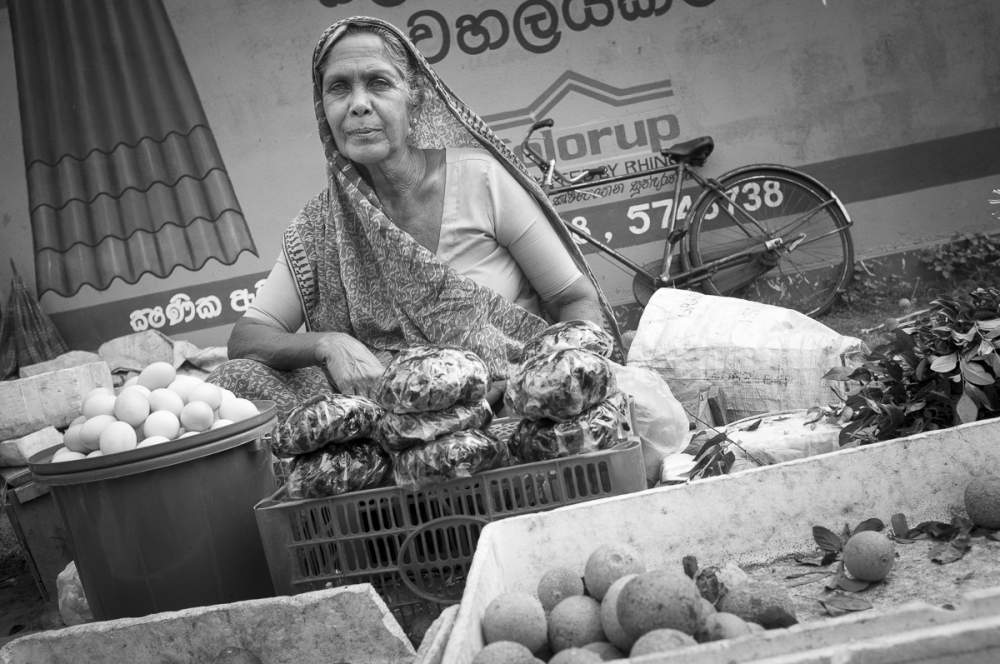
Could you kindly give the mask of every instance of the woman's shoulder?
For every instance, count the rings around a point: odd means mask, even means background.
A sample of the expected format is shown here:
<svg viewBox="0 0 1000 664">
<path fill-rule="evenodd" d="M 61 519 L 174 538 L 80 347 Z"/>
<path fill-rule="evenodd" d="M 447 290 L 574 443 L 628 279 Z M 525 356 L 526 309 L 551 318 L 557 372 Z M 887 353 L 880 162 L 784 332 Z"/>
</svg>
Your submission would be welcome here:
<svg viewBox="0 0 1000 664">
<path fill-rule="evenodd" d="M 484 148 L 472 147 L 448 147 L 446 150 L 446 157 L 447 163 L 468 167 L 487 169 L 502 168 L 497 159 Z"/>
</svg>

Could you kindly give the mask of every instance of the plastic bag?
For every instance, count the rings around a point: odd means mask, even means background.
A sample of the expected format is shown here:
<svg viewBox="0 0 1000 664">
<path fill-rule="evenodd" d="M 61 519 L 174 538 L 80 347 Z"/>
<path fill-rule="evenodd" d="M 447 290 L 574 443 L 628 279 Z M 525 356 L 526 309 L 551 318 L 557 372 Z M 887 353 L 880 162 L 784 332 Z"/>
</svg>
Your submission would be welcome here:
<svg viewBox="0 0 1000 664">
<path fill-rule="evenodd" d="M 71 560 L 57 576 L 58 610 L 63 623 L 68 626 L 76 625 L 93 621 L 94 617 L 83 588 L 75 562 Z"/>
<path fill-rule="evenodd" d="M 333 496 L 381 485 L 389 475 L 391 468 L 390 457 L 373 441 L 360 441 L 328 446 L 318 451 L 293 457 L 286 485 L 288 499 L 297 499 Z"/>
<path fill-rule="evenodd" d="M 386 410 L 401 414 L 442 410 L 457 404 L 476 404 L 484 398 L 490 383 L 488 370 L 484 362 L 474 353 L 463 349 L 446 347 L 416 346 L 399 352 L 386 368 L 376 389 L 376 399 Z"/>
<path fill-rule="evenodd" d="M 409 413 L 403 414 L 386 412 L 376 425 L 374 437 L 386 452 L 400 452 L 421 443 L 432 441 L 442 436 L 466 429 L 484 429 L 489 425 L 493 415 L 490 405 L 485 399 L 474 405 L 455 405 L 447 409 L 424 413 Z"/>
<path fill-rule="evenodd" d="M 372 436 L 376 423 L 383 413 L 382 407 L 363 396 L 335 394 L 331 395 L 318 395 L 304 402 L 292 410 L 279 427 L 271 449 L 276 455 L 298 455 L 313 452 L 333 443 L 342 443 Z"/>
<path fill-rule="evenodd" d="M 506 406 L 513 414 L 531 419 L 545 419 L 564 421 L 575 417 L 604 400 L 616 391 L 615 382 L 609 360 L 592 352 L 576 348 L 563 348 L 547 354 L 529 357 L 511 373 L 506 386 L 504 397 Z"/>
<path fill-rule="evenodd" d="M 477 473 L 510 465 L 511 459 L 508 445 L 479 430 L 463 430 L 442 437 L 430 442 L 421 444 L 394 455 L 393 470 L 396 484 L 407 489 L 416 489 L 451 479 L 470 476 Z"/>
<path fill-rule="evenodd" d="M 682 450 L 686 445 L 690 428 L 689 420 L 681 403 L 675 398 L 666 382 L 656 373 L 648 369 L 611 363 L 620 390 L 632 397 L 632 417 L 635 430 L 641 441 L 648 482 L 652 485 L 660 480 L 662 459 Z"/>
<path fill-rule="evenodd" d="M 700 392 L 718 387 L 724 391 L 728 407 L 727 420 L 731 421 L 752 415 L 825 405 L 834 397 L 830 387 L 839 384 L 822 378 L 831 367 L 842 365 L 851 366 L 860 362 L 867 350 L 859 339 L 842 335 L 821 323 L 794 310 L 735 298 L 705 295 L 696 292 L 662 288 L 655 292 L 643 312 L 626 364 L 651 369 L 665 379 L 673 393 L 689 412 L 697 412 Z"/>
<path fill-rule="evenodd" d="M 540 461 L 614 448 L 632 441 L 630 435 L 632 427 L 629 416 L 629 408 L 624 394 L 617 393 L 574 418 L 563 422 L 522 419 L 510 440 L 511 451 L 518 461 L 524 463 Z"/>
<path fill-rule="evenodd" d="M 604 357 L 609 357 L 614 347 L 614 341 L 611 335 L 597 324 L 587 320 L 570 320 L 556 323 L 547 328 L 528 341 L 523 348 L 522 361 L 536 355 L 547 354 L 562 348 L 581 348 L 588 350 Z"/>
</svg>

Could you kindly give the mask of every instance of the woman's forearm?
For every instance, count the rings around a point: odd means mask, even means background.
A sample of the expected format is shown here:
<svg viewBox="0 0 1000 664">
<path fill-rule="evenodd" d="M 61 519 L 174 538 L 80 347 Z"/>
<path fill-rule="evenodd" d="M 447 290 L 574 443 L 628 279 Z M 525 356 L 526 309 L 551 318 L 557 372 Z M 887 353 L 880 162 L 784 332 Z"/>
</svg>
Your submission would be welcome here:
<svg viewBox="0 0 1000 664">
<path fill-rule="evenodd" d="M 288 370 L 320 364 L 321 361 L 317 354 L 317 345 L 323 333 L 290 333 L 268 324 L 241 317 L 234 325 L 228 343 L 228 354 L 230 359 L 252 359 L 278 370 Z"/>
</svg>

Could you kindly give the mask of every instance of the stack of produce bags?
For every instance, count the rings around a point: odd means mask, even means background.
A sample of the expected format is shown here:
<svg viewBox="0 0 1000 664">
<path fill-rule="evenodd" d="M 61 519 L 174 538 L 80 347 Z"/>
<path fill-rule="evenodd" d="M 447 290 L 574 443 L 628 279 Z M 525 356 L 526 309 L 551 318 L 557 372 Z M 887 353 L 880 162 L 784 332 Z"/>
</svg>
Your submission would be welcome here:
<svg viewBox="0 0 1000 664">
<path fill-rule="evenodd" d="M 554 324 L 526 344 L 520 365 L 513 370 L 508 381 L 504 397 L 508 411 L 522 419 L 508 443 L 518 462 L 540 461 L 611 448 L 628 442 L 630 422 L 627 396 L 617 389 L 613 364 L 608 358 L 614 342 L 607 332 L 589 321 L 575 320 Z"/>
<path fill-rule="evenodd" d="M 347 492 L 379 486 L 389 478 L 391 467 L 390 458 L 372 438 L 376 425 L 382 418 L 383 409 L 373 401 L 361 396 L 333 394 L 318 396 L 296 407 L 280 425 L 271 450 L 277 455 L 290 457 L 290 469 L 286 484 L 287 497 L 291 499 L 312 498 L 339 495 Z"/>
<path fill-rule="evenodd" d="M 375 427 L 374 436 L 384 450 L 392 456 L 393 473 L 397 486 L 412 489 L 509 465 L 510 457 L 508 447 L 484 431 L 492 419 L 492 410 L 485 398 L 490 382 L 487 367 L 475 353 L 455 348 L 418 346 L 401 351 L 386 368 L 376 389 L 376 398 L 385 411 Z"/>
</svg>

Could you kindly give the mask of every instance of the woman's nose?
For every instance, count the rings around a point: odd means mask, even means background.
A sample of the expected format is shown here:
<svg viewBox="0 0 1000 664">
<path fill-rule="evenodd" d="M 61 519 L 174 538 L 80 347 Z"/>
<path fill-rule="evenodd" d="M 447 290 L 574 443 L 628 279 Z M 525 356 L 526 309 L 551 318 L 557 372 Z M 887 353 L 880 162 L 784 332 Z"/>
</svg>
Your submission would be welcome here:
<svg viewBox="0 0 1000 664">
<path fill-rule="evenodd" d="M 364 115 L 371 111 L 370 101 L 366 92 L 362 90 L 356 90 L 352 93 L 350 107 L 350 113 L 353 115 Z"/>
</svg>

